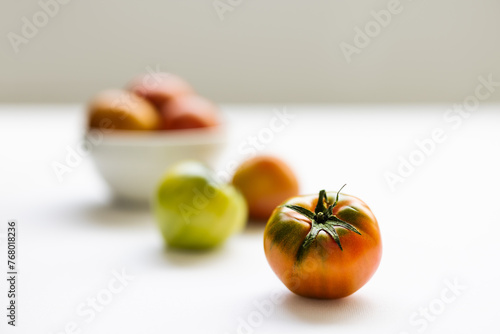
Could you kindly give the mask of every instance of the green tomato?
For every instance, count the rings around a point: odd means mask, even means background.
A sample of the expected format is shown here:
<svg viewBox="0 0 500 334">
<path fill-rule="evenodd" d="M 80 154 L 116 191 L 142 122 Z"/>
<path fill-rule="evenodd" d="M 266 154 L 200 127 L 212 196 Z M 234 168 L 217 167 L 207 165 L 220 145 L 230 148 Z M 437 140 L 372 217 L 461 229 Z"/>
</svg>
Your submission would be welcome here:
<svg viewBox="0 0 500 334">
<path fill-rule="evenodd" d="M 241 230 L 246 223 L 248 211 L 246 203 L 242 195 L 230 184 L 219 182 L 212 171 L 202 164 L 194 161 L 187 161 L 176 164 L 168 170 L 161 180 L 156 192 L 153 205 L 155 216 L 163 236 L 168 245 L 175 248 L 196 249 L 212 248 L 221 244 L 232 234 Z"/>
</svg>

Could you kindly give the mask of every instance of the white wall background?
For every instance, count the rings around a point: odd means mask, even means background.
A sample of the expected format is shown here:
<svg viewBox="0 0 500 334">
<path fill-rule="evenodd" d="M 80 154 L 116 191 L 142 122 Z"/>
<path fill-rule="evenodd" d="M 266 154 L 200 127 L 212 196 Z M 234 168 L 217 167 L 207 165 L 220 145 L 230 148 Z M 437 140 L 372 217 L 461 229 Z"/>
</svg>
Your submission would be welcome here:
<svg viewBox="0 0 500 334">
<path fill-rule="evenodd" d="M 199 92 L 219 102 L 305 102 L 459 102 L 474 91 L 478 76 L 491 73 L 500 82 L 500 0 L 401 0 L 402 12 L 392 17 L 392 22 L 348 63 L 339 48 L 341 42 L 353 43 L 355 26 L 362 28 L 372 19 L 370 11 L 387 8 L 388 0 L 335 1 L 331 0 L 220 0 L 226 3 L 239 3 L 220 20 L 211 0 L 68 0 L 37 34 L 15 52 L 9 40 L 9 33 L 22 34 L 23 16 L 33 22 L 33 17 L 41 8 L 37 1 L 0 0 L 0 102 L 82 102 L 103 88 L 121 86 L 133 76 L 149 67 L 174 72 L 187 78 Z M 488 101 L 500 102 L 500 88 Z"/>
</svg>

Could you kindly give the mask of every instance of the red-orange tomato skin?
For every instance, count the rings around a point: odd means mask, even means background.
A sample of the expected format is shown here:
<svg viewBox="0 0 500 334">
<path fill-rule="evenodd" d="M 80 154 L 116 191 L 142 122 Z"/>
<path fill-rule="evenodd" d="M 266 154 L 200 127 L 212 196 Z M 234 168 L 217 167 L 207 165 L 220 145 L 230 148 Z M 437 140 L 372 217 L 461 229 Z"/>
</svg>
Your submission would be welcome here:
<svg viewBox="0 0 500 334">
<path fill-rule="evenodd" d="M 212 127 L 219 125 L 219 112 L 217 106 L 210 101 L 200 96 L 194 95 L 176 97 L 164 104 L 160 110 L 162 118 L 162 129 L 166 130 L 185 129 Z"/>
<path fill-rule="evenodd" d="M 194 94 L 193 88 L 189 84 L 189 83 L 180 77 L 169 73 L 161 72 L 156 73 L 150 73 L 139 76 L 133 79 L 128 85 L 128 89 L 138 95 L 148 100 L 159 110 L 161 109 L 164 104 L 177 97 Z"/>
<path fill-rule="evenodd" d="M 268 222 L 264 234 L 264 248 L 266 257 L 272 269 L 280 279 L 292 292 L 305 297 L 325 299 L 334 299 L 349 296 L 366 284 L 378 268 L 382 253 L 382 245 L 378 223 L 375 217 L 367 205 L 359 199 L 352 196 L 341 194 L 338 203 L 332 213 L 339 218 L 353 225 L 362 235 L 340 228 L 336 228 L 343 250 L 340 249 L 331 236 L 324 231 L 320 232 L 307 253 L 299 263 L 296 259 L 297 251 L 302 244 L 310 228 L 310 223 L 309 219 L 287 208 L 277 207 Z M 318 197 L 316 195 L 291 198 L 286 204 L 293 204 L 302 206 L 314 212 Z M 327 193 L 330 204 L 334 200 L 336 193 Z"/>
</svg>

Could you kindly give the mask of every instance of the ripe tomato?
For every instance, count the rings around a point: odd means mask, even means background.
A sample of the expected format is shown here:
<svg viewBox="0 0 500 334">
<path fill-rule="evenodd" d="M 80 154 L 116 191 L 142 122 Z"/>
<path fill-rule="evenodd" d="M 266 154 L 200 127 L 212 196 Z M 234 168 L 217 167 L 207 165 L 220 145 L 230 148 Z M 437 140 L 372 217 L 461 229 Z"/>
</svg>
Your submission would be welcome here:
<svg viewBox="0 0 500 334">
<path fill-rule="evenodd" d="M 241 191 L 245 198 L 249 207 L 249 213 L 251 218 L 267 221 L 276 207 L 278 205 L 288 198 L 299 195 L 299 185 L 296 176 L 290 167 L 284 161 L 272 156 L 257 156 L 244 162 L 239 166 L 234 175 L 232 181 L 233 185 Z"/>
<path fill-rule="evenodd" d="M 137 77 L 130 82 L 128 86 L 129 90 L 142 97 L 149 100 L 159 111 L 163 105 L 176 97 L 193 94 L 194 92 L 192 88 L 185 80 L 178 76 L 168 73 L 161 72 L 157 73 L 149 73 Z"/>
<path fill-rule="evenodd" d="M 265 228 L 264 237 L 264 248 L 267 259 L 274 272 L 291 291 L 301 296 L 326 299 L 342 298 L 353 293 L 363 286 L 372 276 L 380 263 L 382 251 L 381 237 L 377 220 L 367 205 L 356 197 L 339 193 L 326 193 L 323 189 L 317 197 L 313 195 L 294 197 L 275 209 Z"/>
<path fill-rule="evenodd" d="M 188 95 L 186 96 L 177 97 L 172 99 L 161 107 L 160 111 L 163 121 L 162 128 L 166 130 L 175 129 L 187 129 L 209 127 L 218 125 L 220 123 L 219 118 L 219 112 L 217 106 L 210 101 L 200 96 L 194 95 Z"/>
<path fill-rule="evenodd" d="M 108 127 L 123 130 L 139 130 L 146 131 L 155 130 L 159 128 L 161 124 L 161 120 L 153 105 L 145 99 L 130 92 L 121 90 L 114 89 L 104 91 L 97 95 L 90 103 L 88 108 L 89 128 L 97 128 Z"/>
</svg>

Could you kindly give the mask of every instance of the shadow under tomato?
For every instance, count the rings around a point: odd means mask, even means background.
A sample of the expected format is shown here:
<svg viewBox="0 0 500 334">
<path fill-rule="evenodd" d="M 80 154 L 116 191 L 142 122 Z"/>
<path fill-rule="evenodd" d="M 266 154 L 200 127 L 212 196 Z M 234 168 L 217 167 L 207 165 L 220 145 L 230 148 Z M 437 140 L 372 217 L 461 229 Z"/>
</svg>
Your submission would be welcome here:
<svg viewBox="0 0 500 334">
<path fill-rule="evenodd" d="M 151 225 L 153 222 L 153 218 L 148 207 L 127 205 L 115 202 L 110 202 L 101 204 L 89 206 L 81 209 L 83 214 L 88 222 L 105 227 L 120 228 L 124 228 L 137 227 Z"/>
<path fill-rule="evenodd" d="M 267 223 L 263 221 L 259 221 L 250 219 L 247 223 L 244 229 L 241 233 L 247 235 L 263 235 L 266 224 Z"/>
<path fill-rule="evenodd" d="M 225 245 L 221 245 L 221 246 L 213 248 L 201 250 L 193 250 L 174 248 L 168 246 L 164 246 L 160 249 L 156 249 L 156 254 L 155 258 L 164 265 L 165 264 L 172 265 L 178 267 L 183 267 L 200 266 L 211 265 L 222 260 L 227 253 Z"/>
<path fill-rule="evenodd" d="M 291 293 L 285 295 L 282 305 L 283 310 L 291 314 L 299 320 L 310 323 L 321 323 L 326 324 L 358 322 L 372 316 L 376 309 L 375 305 L 369 300 L 359 295 L 353 295 L 340 299 L 328 300 L 305 298 L 298 295 Z"/>
</svg>

